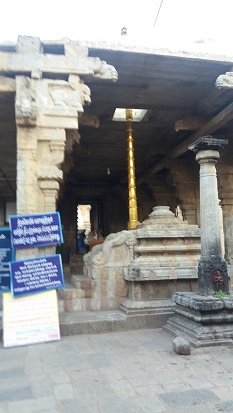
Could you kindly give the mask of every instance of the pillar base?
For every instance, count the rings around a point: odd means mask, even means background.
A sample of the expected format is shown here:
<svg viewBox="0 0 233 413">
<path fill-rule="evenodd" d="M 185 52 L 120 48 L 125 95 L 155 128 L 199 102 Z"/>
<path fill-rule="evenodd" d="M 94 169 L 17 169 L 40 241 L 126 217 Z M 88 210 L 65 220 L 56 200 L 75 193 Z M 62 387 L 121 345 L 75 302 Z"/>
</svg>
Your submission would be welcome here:
<svg viewBox="0 0 233 413">
<path fill-rule="evenodd" d="M 174 308 L 175 316 L 170 318 L 164 328 L 169 332 L 175 335 L 179 335 L 185 337 L 193 347 L 200 347 L 231 344 L 233 343 L 233 301 L 232 296 L 222 298 L 222 299 L 211 296 L 206 297 L 195 293 L 175 293 L 173 297 L 176 304 Z"/>
<path fill-rule="evenodd" d="M 199 294 L 205 295 L 205 296 L 213 294 L 214 292 L 221 291 L 228 294 L 229 292 L 229 282 L 228 277 L 227 264 L 225 260 L 220 256 L 216 256 L 206 257 L 201 256 L 198 263 L 198 290 Z"/>
</svg>

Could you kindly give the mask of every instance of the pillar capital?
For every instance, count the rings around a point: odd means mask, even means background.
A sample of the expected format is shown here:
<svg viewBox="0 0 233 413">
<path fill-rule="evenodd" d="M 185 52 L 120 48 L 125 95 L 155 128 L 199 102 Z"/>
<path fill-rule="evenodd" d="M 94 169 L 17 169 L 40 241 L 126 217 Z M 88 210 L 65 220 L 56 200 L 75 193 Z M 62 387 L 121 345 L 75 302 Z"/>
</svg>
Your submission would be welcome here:
<svg viewBox="0 0 233 413">
<path fill-rule="evenodd" d="M 196 155 L 196 161 L 200 164 L 209 163 L 213 163 L 216 164 L 220 157 L 220 153 L 216 150 L 200 150 Z"/>
</svg>

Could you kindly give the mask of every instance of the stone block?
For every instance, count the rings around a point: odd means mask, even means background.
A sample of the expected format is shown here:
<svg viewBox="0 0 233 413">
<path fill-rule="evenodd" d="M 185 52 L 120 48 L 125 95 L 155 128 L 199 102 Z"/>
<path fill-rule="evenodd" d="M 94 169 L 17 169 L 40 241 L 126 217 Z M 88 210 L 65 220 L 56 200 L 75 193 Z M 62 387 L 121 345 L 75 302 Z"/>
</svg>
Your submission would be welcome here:
<svg viewBox="0 0 233 413">
<path fill-rule="evenodd" d="M 179 336 L 175 338 L 172 343 L 173 344 L 173 348 L 174 352 L 175 352 L 180 355 L 189 355 L 191 352 L 191 347 L 188 341 L 186 340 L 182 337 Z"/>
</svg>

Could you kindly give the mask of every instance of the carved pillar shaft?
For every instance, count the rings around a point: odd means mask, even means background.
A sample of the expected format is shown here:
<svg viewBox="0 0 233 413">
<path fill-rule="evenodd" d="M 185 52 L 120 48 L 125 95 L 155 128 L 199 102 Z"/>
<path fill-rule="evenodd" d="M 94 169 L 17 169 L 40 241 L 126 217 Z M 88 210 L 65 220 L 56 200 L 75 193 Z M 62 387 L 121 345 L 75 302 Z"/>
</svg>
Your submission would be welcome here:
<svg viewBox="0 0 233 413">
<path fill-rule="evenodd" d="M 215 165 L 220 157 L 219 151 L 210 149 L 208 150 L 201 150 L 196 154 L 196 159 L 200 166 L 200 211 L 201 233 L 201 257 L 198 264 L 198 293 L 204 295 L 210 295 L 217 291 L 229 292 L 228 274 L 226 261 L 223 259 L 221 243 L 221 230 L 219 212 L 218 187 L 217 182 L 216 169 Z"/>
<path fill-rule="evenodd" d="M 34 213 L 38 212 L 37 209 L 37 198 L 38 194 L 37 187 L 37 178 L 36 174 L 37 168 L 37 138 L 35 128 L 31 128 L 17 127 L 17 214 Z"/>
<path fill-rule="evenodd" d="M 202 256 L 208 257 L 212 255 L 218 256 L 222 255 L 220 231 L 219 212 L 218 190 L 217 183 L 216 169 L 215 165 L 220 156 L 218 151 L 207 150 L 198 152 L 196 159 L 200 166 L 200 218 L 202 234 L 202 241 L 201 252 Z"/>
<path fill-rule="evenodd" d="M 56 210 L 56 202 L 58 194 L 59 187 L 59 183 L 55 180 L 46 180 L 46 179 L 40 181 L 40 188 L 42 189 L 44 196 L 44 212 L 52 212 Z"/>
</svg>

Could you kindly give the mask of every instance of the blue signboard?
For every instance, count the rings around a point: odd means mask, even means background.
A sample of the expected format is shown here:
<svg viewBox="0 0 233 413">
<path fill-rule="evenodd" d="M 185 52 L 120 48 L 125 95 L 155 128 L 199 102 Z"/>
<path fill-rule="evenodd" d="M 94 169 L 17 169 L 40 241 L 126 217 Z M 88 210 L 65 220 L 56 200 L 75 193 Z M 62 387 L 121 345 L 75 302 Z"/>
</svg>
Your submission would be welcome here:
<svg viewBox="0 0 233 413">
<path fill-rule="evenodd" d="M 10 269 L 9 264 L 12 259 L 12 252 L 11 237 L 10 230 L 7 226 L 6 228 L 0 228 L 0 292 L 10 291 Z"/>
<path fill-rule="evenodd" d="M 16 297 L 40 292 L 53 289 L 64 288 L 64 281 L 62 267 L 61 257 L 58 253 L 54 255 L 41 257 L 19 261 L 14 261 L 10 263 L 11 273 L 11 290 L 12 294 Z"/>
<path fill-rule="evenodd" d="M 63 238 L 62 234 L 61 225 L 60 215 L 57 211 L 53 213 L 49 213 L 30 215 L 24 215 L 10 216 L 10 224 L 12 240 L 13 247 L 16 249 L 38 247 L 54 245 L 63 243 Z"/>
</svg>

